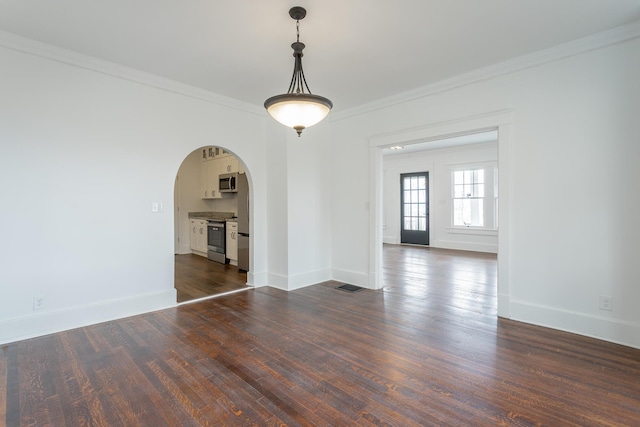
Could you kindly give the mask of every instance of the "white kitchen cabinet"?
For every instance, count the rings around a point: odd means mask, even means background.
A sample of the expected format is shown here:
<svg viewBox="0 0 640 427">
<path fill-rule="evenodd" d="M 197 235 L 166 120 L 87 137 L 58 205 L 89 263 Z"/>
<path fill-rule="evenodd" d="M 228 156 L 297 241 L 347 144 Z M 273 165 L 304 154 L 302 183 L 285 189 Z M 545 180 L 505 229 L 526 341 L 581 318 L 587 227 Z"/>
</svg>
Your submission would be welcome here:
<svg viewBox="0 0 640 427">
<path fill-rule="evenodd" d="M 211 197 L 211 186 L 209 180 L 209 175 L 210 165 L 213 161 L 211 160 L 201 162 L 200 190 L 200 194 L 203 199 L 207 199 Z"/>
<path fill-rule="evenodd" d="M 233 156 L 231 155 L 233 154 L 221 148 L 217 147 L 215 148 L 218 148 L 217 154 L 217 158 L 221 158 L 229 156 Z"/>
<path fill-rule="evenodd" d="M 231 155 L 217 160 L 219 162 L 220 172 L 221 174 L 228 173 L 236 173 L 240 170 L 238 168 L 239 164 L 238 159 Z"/>
<path fill-rule="evenodd" d="M 216 148 L 218 147 L 205 147 L 201 149 L 202 157 L 202 161 L 206 161 L 213 160 L 216 156 Z"/>
<path fill-rule="evenodd" d="M 226 257 L 230 260 L 230 264 L 237 265 L 238 253 L 238 242 L 237 237 L 238 223 L 234 222 L 226 221 Z"/>
<path fill-rule="evenodd" d="M 223 197 L 223 193 L 220 193 L 219 188 L 219 177 L 222 165 L 221 161 L 225 159 L 215 159 L 213 160 L 203 161 L 201 164 L 201 178 L 200 182 L 201 190 L 201 195 L 203 199 L 218 199 Z"/>
<path fill-rule="evenodd" d="M 220 164 L 220 160 L 216 159 L 211 162 L 211 165 L 209 171 L 209 177 L 211 196 L 210 198 L 215 199 L 223 198 L 219 190 L 219 184 Z"/>
<path fill-rule="evenodd" d="M 207 256 L 207 221 L 200 219 L 190 219 L 190 245 L 192 252 L 196 253 L 203 256 Z"/>
</svg>

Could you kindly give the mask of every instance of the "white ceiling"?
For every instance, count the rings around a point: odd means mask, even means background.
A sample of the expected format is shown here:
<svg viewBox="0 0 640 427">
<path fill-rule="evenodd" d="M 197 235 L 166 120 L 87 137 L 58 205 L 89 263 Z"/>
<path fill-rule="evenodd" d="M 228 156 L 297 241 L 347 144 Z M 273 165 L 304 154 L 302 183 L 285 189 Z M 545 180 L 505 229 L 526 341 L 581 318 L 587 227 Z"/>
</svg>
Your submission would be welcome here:
<svg viewBox="0 0 640 427">
<path fill-rule="evenodd" d="M 287 91 L 293 67 L 291 44 L 295 39 L 295 22 L 287 14 L 291 6 L 300 5 L 307 9 L 307 16 L 301 23 L 301 41 L 307 45 L 303 62 L 306 76 L 312 92 L 329 98 L 335 103 L 334 111 L 347 109 L 420 87 L 479 68 L 596 33 L 640 19 L 640 0 L 270 0 L 0 0 L 0 29 L 22 36 L 151 73 L 260 106 L 267 97 Z"/>
</svg>

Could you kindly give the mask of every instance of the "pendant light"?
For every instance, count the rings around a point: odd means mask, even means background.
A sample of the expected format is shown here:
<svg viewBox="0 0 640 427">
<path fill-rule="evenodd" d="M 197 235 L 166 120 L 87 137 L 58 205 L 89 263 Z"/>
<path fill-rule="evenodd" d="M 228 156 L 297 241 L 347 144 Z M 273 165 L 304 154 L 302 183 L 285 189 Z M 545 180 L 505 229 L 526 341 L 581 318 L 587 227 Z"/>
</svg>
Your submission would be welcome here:
<svg viewBox="0 0 640 427">
<path fill-rule="evenodd" d="M 311 94 L 302 69 L 302 52 L 305 46 L 299 39 L 299 23 L 306 15 L 306 10 L 302 7 L 297 6 L 290 9 L 288 14 L 296 21 L 297 39 L 291 46 L 294 51 L 293 55 L 295 59 L 293 74 L 289 88 L 286 94 L 277 95 L 269 98 L 265 101 L 264 106 L 269 114 L 276 120 L 284 125 L 295 129 L 299 137 L 305 128 L 312 126 L 323 120 L 329 113 L 333 105 L 331 101 L 324 97 Z"/>
</svg>

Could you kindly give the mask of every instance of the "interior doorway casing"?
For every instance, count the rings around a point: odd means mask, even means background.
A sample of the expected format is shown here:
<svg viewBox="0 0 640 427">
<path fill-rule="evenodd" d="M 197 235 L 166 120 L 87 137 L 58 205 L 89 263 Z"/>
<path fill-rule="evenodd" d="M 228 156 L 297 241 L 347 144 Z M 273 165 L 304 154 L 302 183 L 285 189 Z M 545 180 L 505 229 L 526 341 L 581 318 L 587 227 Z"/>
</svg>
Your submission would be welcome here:
<svg viewBox="0 0 640 427">
<path fill-rule="evenodd" d="M 509 266 L 509 204 L 511 189 L 509 185 L 509 176 L 512 111 L 505 110 L 496 112 L 444 122 L 430 124 L 422 127 L 401 130 L 369 138 L 370 150 L 370 230 L 369 265 L 369 288 L 378 289 L 384 287 L 382 271 L 382 236 L 383 200 L 382 194 L 383 178 L 383 164 L 382 149 L 396 145 L 406 145 L 492 130 L 498 130 L 498 162 L 500 195 L 498 233 L 498 301 L 498 316 L 510 318 Z"/>
</svg>

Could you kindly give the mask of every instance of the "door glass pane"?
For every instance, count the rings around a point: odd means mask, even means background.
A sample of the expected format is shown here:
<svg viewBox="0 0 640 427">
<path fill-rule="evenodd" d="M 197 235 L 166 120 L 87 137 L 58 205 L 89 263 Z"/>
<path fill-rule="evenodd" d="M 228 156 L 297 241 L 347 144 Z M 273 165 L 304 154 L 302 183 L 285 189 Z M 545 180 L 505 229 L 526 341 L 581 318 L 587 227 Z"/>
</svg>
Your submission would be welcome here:
<svg viewBox="0 0 640 427">
<path fill-rule="evenodd" d="M 410 232 L 402 235 L 402 242 L 414 243 L 423 242 L 418 244 L 428 244 L 428 219 L 427 215 L 428 211 L 428 178 L 426 174 L 412 174 L 409 176 L 403 176 L 401 181 L 402 185 L 402 232 Z M 422 232 L 425 234 L 421 235 L 417 232 Z"/>
<path fill-rule="evenodd" d="M 426 187 L 426 180 L 425 176 L 422 176 L 418 177 L 418 188 L 421 189 L 425 189 Z"/>
</svg>

